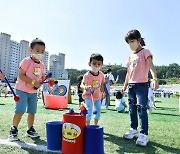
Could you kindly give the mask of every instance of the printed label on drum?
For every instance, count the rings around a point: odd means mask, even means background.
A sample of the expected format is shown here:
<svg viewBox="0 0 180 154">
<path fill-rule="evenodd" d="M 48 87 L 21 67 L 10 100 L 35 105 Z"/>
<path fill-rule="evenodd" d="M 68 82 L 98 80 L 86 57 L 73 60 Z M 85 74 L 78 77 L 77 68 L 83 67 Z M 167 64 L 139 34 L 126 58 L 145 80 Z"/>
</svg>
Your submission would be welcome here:
<svg viewBox="0 0 180 154">
<path fill-rule="evenodd" d="M 63 128 L 63 136 L 67 142 L 75 142 L 75 139 L 81 134 L 81 130 L 79 126 L 73 123 L 64 123 L 63 126 L 62 130 Z"/>
</svg>

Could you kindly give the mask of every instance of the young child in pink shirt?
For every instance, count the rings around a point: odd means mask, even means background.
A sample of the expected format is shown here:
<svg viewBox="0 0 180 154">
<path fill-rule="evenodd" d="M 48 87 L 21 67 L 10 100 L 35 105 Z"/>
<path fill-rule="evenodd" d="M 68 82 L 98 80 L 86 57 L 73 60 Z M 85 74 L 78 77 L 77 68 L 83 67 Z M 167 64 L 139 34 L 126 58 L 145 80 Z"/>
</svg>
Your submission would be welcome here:
<svg viewBox="0 0 180 154">
<path fill-rule="evenodd" d="M 96 113 L 94 119 L 94 124 L 97 125 L 100 118 L 101 108 L 101 99 L 105 97 L 105 95 L 103 85 L 105 81 L 104 76 L 104 75 L 100 70 L 103 64 L 103 59 L 102 55 L 98 54 L 92 54 L 88 63 L 91 68 L 83 77 L 82 83 L 81 84 L 81 88 L 84 89 L 83 95 L 82 95 L 86 105 L 88 112 L 88 113 L 86 116 L 86 121 L 87 125 L 90 125 L 91 118 L 93 113 L 93 108 L 96 109 Z"/>
<path fill-rule="evenodd" d="M 128 85 L 128 98 L 130 115 L 131 125 L 130 123 L 131 129 L 123 135 L 124 138 L 129 139 L 134 139 L 132 138 L 137 137 L 139 138 L 135 141 L 137 145 L 146 146 L 148 142 L 148 117 L 147 113 L 148 97 L 148 76 L 149 68 L 151 73 L 153 82 L 152 82 L 154 90 L 158 89 L 157 74 L 155 68 L 152 61 L 153 57 L 153 56 L 149 50 L 142 47 L 146 45 L 145 44 L 144 40 L 141 36 L 140 32 L 137 30 L 132 30 L 127 33 L 127 34 L 125 38 L 126 41 L 129 45 L 133 53 L 128 59 L 127 68 L 128 68 L 124 85 L 122 89 L 122 92 L 126 92 L 125 91 Z M 138 119 L 137 114 L 139 114 L 140 122 L 141 126 L 140 135 L 137 130 L 138 126 Z"/>
<path fill-rule="evenodd" d="M 37 89 L 43 84 L 41 83 L 45 77 L 45 73 L 44 64 L 42 63 L 45 49 L 45 43 L 41 40 L 37 38 L 31 42 L 30 47 L 31 57 L 27 57 L 22 60 L 19 67 L 19 75 L 17 79 L 15 87 L 16 91 L 16 94 L 20 96 L 20 100 L 16 103 L 15 109 L 15 113 L 13 119 L 13 126 L 11 127 L 9 137 L 8 136 L 9 141 L 14 141 L 18 140 L 18 126 L 20 122 L 22 116 L 26 111 L 28 114 L 27 122 L 28 124 L 28 129 L 26 133 L 27 137 L 35 138 L 39 137 L 39 135 L 36 131 L 33 126 L 35 117 L 35 114 L 37 110 Z"/>
</svg>

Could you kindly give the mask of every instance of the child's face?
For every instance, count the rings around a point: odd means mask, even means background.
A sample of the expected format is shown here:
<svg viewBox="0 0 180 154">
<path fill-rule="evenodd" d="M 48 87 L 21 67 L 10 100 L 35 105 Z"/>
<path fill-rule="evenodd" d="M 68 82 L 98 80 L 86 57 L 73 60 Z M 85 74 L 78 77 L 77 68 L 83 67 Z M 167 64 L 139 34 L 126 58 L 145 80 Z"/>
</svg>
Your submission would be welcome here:
<svg viewBox="0 0 180 154">
<path fill-rule="evenodd" d="M 89 62 L 89 66 L 94 66 L 100 68 L 101 68 L 103 64 L 102 61 L 95 60 L 91 60 L 93 61 Z"/>
<path fill-rule="evenodd" d="M 35 45 L 33 49 L 31 47 L 30 50 L 31 54 L 32 52 L 32 56 L 35 60 L 39 61 L 40 59 L 42 62 L 43 54 L 44 56 L 45 46 L 44 45 L 36 44 Z"/>
<path fill-rule="evenodd" d="M 102 61 L 95 60 L 91 60 L 93 61 L 89 62 L 89 66 L 91 67 L 93 72 L 97 73 L 102 67 L 103 63 Z"/>
<path fill-rule="evenodd" d="M 141 40 L 132 39 L 134 40 L 128 40 L 128 43 L 132 51 L 137 51 L 141 48 L 140 41 Z"/>
</svg>

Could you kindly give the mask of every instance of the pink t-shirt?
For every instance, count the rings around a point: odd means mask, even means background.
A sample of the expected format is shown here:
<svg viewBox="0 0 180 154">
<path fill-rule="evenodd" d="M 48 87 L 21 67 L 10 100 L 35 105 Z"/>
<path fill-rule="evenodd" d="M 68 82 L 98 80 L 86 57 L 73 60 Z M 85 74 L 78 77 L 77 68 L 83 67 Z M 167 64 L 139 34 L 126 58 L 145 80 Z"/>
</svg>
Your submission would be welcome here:
<svg viewBox="0 0 180 154">
<path fill-rule="evenodd" d="M 102 96 L 100 88 L 103 83 L 105 82 L 104 75 L 100 70 L 99 73 L 99 74 L 95 76 L 96 75 L 91 74 L 91 73 L 89 70 L 84 76 L 82 82 L 83 84 L 87 86 L 91 86 L 95 88 L 98 88 L 94 91 L 93 96 L 93 100 L 97 100 L 101 99 L 101 95 Z M 82 94 L 83 98 L 90 98 L 91 100 L 91 95 L 88 91 L 84 91 L 83 96 Z"/>
<path fill-rule="evenodd" d="M 42 62 L 38 63 L 34 62 L 30 57 L 26 57 L 28 58 L 23 59 L 20 64 L 19 67 L 20 68 L 22 69 L 26 72 L 26 76 L 31 79 L 40 82 L 42 81 L 42 78 L 45 72 L 44 65 Z M 18 77 L 16 82 L 15 89 L 16 89 L 29 93 L 36 93 L 37 91 L 35 88 L 34 90 L 34 86 L 30 84 L 23 81 Z"/>
<path fill-rule="evenodd" d="M 141 83 L 148 82 L 148 76 L 149 68 L 147 62 L 148 61 L 146 61 L 149 56 L 153 57 L 151 53 L 148 49 L 143 49 L 137 53 L 132 54 L 128 59 L 128 63 L 127 63 L 129 78 L 129 83 Z"/>
</svg>

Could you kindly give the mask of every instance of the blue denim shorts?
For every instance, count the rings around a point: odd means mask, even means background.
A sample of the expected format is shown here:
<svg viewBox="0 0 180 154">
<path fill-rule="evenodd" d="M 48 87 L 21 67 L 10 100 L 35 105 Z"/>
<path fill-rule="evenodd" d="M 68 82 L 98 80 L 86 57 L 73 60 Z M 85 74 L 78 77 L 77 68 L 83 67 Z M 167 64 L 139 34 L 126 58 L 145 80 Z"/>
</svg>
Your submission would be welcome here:
<svg viewBox="0 0 180 154">
<path fill-rule="evenodd" d="M 97 100 L 93 102 L 92 101 L 91 99 L 87 98 L 85 98 L 85 102 L 88 112 L 88 114 L 86 116 L 86 120 L 89 121 L 90 121 L 93 113 L 93 109 L 96 109 L 97 113 L 94 115 L 94 119 L 99 120 L 100 119 L 101 107 L 101 99 Z"/>
<path fill-rule="evenodd" d="M 37 93 L 29 93 L 19 90 L 16 89 L 16 95 L 19 95 L 20 97 L 20 99 L 17 103 L 16 101 L 15 111 L 13 112 L 18 113 L 26 113 L 24 112 L 35 114 L 37 110 Z"/>
</svg>

